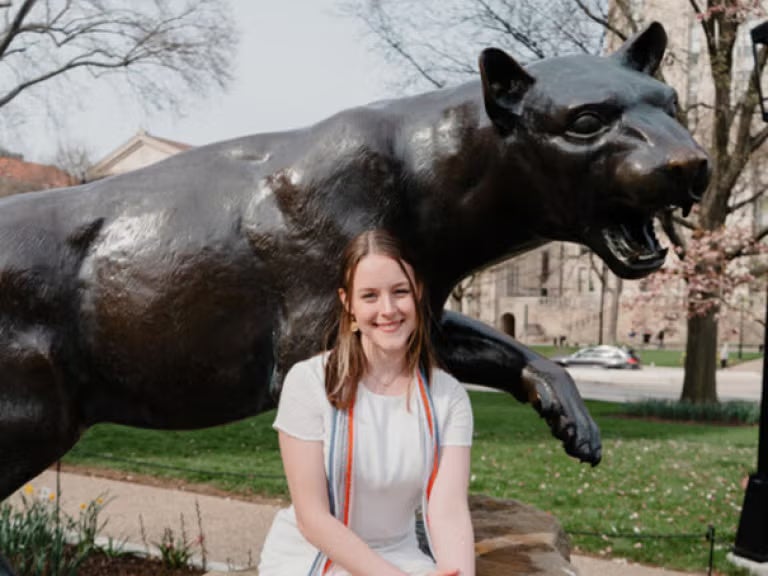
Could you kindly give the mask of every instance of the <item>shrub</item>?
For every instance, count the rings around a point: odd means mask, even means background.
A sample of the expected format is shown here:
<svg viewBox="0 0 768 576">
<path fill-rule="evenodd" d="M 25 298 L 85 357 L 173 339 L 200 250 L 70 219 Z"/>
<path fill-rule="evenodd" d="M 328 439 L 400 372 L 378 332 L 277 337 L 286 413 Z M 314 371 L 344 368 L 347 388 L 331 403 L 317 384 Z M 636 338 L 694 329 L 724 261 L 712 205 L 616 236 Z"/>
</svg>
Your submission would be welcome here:
<svg viewBox="0 0 768 576">
<path fill-rule="evenodd" d="M 743 401 L 733 401 L 710 404 L 697 404 L 667 400 L 645 400 L 625 404 L 623 412 L 627 415 L 641 417 L 648 417 L 669 420 L 721 423 L 728 424 L 759 424 L 760 408 L 758 403 Z"/>
</svg>

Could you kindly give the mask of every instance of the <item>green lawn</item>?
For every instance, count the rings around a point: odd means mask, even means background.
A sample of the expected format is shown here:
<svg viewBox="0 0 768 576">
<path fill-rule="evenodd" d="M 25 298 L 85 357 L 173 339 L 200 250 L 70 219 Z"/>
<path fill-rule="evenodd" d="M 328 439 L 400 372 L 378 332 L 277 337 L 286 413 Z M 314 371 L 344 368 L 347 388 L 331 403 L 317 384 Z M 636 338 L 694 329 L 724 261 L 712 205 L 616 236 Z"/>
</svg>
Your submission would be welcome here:
<svg viewBox="0 0 768 576">
<path fill-rule="evenodd" d="M 684 350 L 668 349 L 658 349 L 654 347 L 650 347 L 646 349 L 638 348 L 635 349 L 636 354 L 640 357 L 642 364 L 648 366 L 653 365 L 663 367 L 682 367 L 684 362 Z M 541 355 L 549 358 L 560 356 L 565 356 L 571 354 L 579 349 L 575 347 L 565 347 L 559 348 L 549 345 L 534 345 L 529 347 Z M 737 356 L 737 351 L 732 348 L 729 355 L 729 364 L 732 365 L 762 357 L 762 354 L 754 351 L 743 351 L 741 360 Z"/>
<path fill-rule="evenodd" d="M 632 539 L 571 535 L 578 550 L 589 554 L 627 557 L 642 563 L 699 571 L 706 567 L 708 552 L 703 536 L 709 523 L 716 527 L 719 542 L 716 557 L 718 570 L 726 571 L 725 554 L 733 540 L 744 495 L 739 483 L 756 464 L 757 428 L 689 425 L 640 421 L 615 416 L 617 405 L 589 401 L 588 406 L 603 432 L 604 461 L 595 469 L 568 458 L 530 407 L 521 405 L 508 396 L 491 393 L 471 393 L 476 422 L 471 491 L 524 501 L 556 515 L 569 532 L 619 533 L 636 534 Z M 205 482 L 228 490 L 269 495 L 286 495 L 275 435 L 270 426 L 273 412 L 230 425 L 196 432 L 154 432 L 107 425 L 92 428 L 64 462 L 113 467 L 151 474 L 176 476 L 195 482 Z M 235 475 L 216 477 L 203 473 L 153 469 L 91 456 L 94 452 L 164 465 L 231 473 Z M 701 534 L 697 540 L 643 539 L 652 534 Z"/>
</svg>

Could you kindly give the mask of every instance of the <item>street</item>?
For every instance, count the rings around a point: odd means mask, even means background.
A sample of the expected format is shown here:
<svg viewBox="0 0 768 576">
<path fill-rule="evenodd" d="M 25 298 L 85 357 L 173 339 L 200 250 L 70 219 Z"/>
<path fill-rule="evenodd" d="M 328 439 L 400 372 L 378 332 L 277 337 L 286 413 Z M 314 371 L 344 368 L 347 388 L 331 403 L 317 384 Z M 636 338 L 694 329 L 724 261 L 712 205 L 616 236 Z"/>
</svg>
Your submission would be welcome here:
<svg viewBox="0 0 768 576">
<path fill-rule="evenodd" d="M 584 399 L 620 402 L 634 401 L 651 398 L 664 399 L 679 399 L 682 389 L 684 374 L 683 368 L 657 367 L 644 366 L 641 370 L 611 370 L 602 368 L 574 367 L 568 369 Z M 717 392 L 719 400 L 724 401 L 735 400 L 760 401 L 762 376 L 762 360 L 757 360 L 734 367 L 717 371 Z"/>
<path fill-rule="evenodd" d="M 568 369 L 584 399 L 617 402 L 627 402 L 652 398 L 678 400 L 682 390 L 684 371 L 682 367 L 661 367 L 645 366 L 639 370 L 622 370 L 586 367 L 572 367 Z M 717 370 L 717 392 L 719 400 L 724 401 L 741 400 L 759 402 L 761 397 L 762 369 L 762 358 L 722 370 Z M 467 389 L 491 391 L 491 389 L 473 385 L 467 385 Z"/>
</svg>

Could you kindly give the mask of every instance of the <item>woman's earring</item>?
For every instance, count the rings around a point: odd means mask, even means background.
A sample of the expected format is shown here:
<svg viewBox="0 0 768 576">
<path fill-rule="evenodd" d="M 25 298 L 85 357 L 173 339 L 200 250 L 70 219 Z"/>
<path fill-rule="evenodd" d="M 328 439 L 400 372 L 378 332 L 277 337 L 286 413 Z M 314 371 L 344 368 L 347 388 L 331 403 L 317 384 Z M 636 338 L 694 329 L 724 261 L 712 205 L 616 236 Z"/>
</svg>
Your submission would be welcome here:
<svg viewBox="0 0 768 576">
<path fill-rule="evenodd" d="M 352 333 L 356 333 L 359 331 L 359 327 L 357 323 L 353 318 L 350 323 L 350 330 Z"/>
</svg>

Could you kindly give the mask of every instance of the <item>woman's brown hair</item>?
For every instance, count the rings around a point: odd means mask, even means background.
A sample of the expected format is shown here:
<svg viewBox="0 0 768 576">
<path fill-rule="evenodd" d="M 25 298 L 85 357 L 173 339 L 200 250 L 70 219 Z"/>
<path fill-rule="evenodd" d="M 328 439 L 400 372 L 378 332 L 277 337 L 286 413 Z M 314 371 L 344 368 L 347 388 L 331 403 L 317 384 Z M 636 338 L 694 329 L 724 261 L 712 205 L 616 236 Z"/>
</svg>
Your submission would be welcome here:
<svg viewBox="0 0 768 576">
<path fill-rule="evenodd" d="M 404 247 L 395 236 L 383 229 L 372 229 L 359 234 L 348 244 L 342 256 L 339 285 L 346 295 L 349 303 L 354 290 L 354 277 L 358 265 L 363 258 L 371 254 L 389 257 L 398 263 L 407 279 L 415 302 L 416 314 L 416 327 L 409 339 L 406 354 L 407 371 L 411 374 L 423 369 L 428 383 L 431 379 L 432 367 L 436 364 L 429 333 L 430 315 L 426 291 L 412 260 L 408 259 Z M 353 316 L 348 307 L 339 301 L 335 340 L 326 363 L 325 374 L 326 393 L 330 403 L 340 410 L 348 408 L 357 391 L 358 384 L 367 370 L 367 363 L 360 338 L 360 333 L 352 331 Z M 412 268 L 414 277 L 407 270 L 406 263 Z"/>
</svg>

